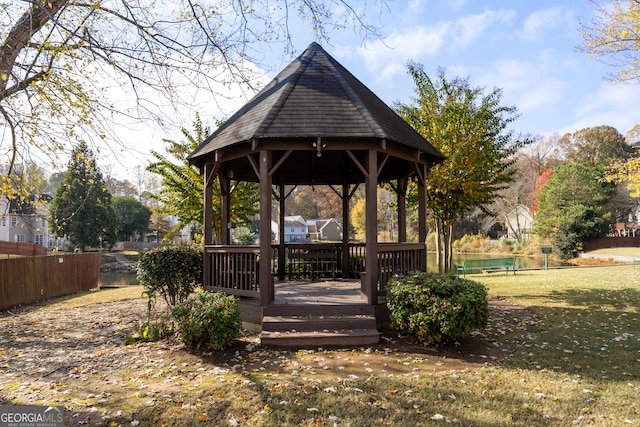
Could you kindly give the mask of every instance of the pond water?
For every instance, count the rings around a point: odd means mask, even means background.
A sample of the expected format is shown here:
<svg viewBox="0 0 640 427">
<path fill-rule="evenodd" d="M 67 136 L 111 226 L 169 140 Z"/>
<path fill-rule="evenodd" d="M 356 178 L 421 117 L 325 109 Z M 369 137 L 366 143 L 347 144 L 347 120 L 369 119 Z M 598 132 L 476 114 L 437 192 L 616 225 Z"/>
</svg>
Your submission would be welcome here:
<svg viewBox="0 0 640 427">
<path fill-rule="evenodd" d="M 542 256 L 516 256 L 516 269 L 539 268 L 545 268 L 545 258 Z M 511 255 L 483 254 L 455 253 L 453 256 L 453 261 L 454 265 L 462 262 L 467 259 L 483 259 L 492 258 L 507 257 Z M 436 270 L 436 257 L 435 253 L 427 253 L 427 267 L 428 271 L 432 271 Z M 553 259 L 549 256 L 548 263 L 548 267 L 570 266 L 570 264 Z"/>
<path fill-rule="evenodd" d="M 135 272 L 124 273 L 108 272 L 101 272 L 99 278 L 100 286 L 103 287 L 113 286 L 134 285 L 138 285 L 138 281 Z"/>
</svg>

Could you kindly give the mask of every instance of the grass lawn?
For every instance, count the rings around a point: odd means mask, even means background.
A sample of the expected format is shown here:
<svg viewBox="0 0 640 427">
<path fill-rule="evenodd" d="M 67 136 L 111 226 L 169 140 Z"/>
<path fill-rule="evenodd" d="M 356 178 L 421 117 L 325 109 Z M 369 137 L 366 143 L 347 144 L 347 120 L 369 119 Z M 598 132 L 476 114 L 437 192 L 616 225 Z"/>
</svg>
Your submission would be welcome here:
<svg viewBox="0 0 640 427">
<path fill-rule="evenodd" d="M 540 321 L 538 333 L 498 370 L 504 373 L 505 382 L 516 401 L 525 395 L 529 409 L 534 405 L 539 412 L 531 421 L 543 423 L 540 416 L 549 418 L 550 424 L 567 425 L 640 425 L 640 345 L 640 269 L 629 266 L 578 268 L 543 271 L 519 272 L 515 277 L 498 274 L 470 276 L 488 285 L 491 295 L 507 299 L 526 307 L 534 313 Z M 516 383 L 519 373 L 526 373 L 531 391 Z M 552 407 L 558 402 L 563 402 L 555 411 Z"/>
<path fill-rule="evenodd" d="M 640 268 L 631 265 L 518 272 L 515 276 L 499 273 L 466 275 L 487 285 L 491 297 L 508 300 L 528 309 L 534 315 L 513 318 L 507 325 L 526 323 L 520 346 L 503 361 L 459 369 L 446 369 L 447 360 L 425 356 L 434 349 L 409 354 L 396 349 L 392 337 L 375 348 L 286 350 L 252 346 L 224 355 L 192 354 L 156 343 L 111 348 L 111 352 L 125 351 L 131 362 L 125 365 L 109 361 L 110 367 L 99 371 L 93 376 L 73 371 L 85 385 L 85 392 L 71 398 L 77 387 L 71 374 L 51 383 L 34 383 L 26 388 L 38 386 L 38 399 L 18 403 L 63 404 L 73 411 L 102 414 L 100 424 L 108 426 L 150 425 L 263 426 L 420 426 L 424 425 L 501 426 L 640 426 Z M 85 305 L 139 297 L 140 287 L 92 292 L 57 301 L 40 309 L 60 312 Z M 502 344 L 500 337 L 514 333 L 496 322 L 485 335 L 499 348 Z M 26 387 L 15 377 L 0 383 L 0 397 L 11 392 L 7 387 Z M 7 365 L 0 364 L 0 380 Z"/>
</svg>

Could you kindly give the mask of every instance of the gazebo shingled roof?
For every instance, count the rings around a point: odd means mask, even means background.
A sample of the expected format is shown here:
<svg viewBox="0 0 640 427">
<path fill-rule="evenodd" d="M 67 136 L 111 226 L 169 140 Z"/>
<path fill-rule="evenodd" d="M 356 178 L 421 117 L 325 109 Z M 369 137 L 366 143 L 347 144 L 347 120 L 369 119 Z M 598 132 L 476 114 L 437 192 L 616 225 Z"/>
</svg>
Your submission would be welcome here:
<svg viewBox="0 0 640 427">
<path fill-rule="evenodd" d="M 324 50 L 320 45 L 314 42 L 296 59 L 284 69 L 252 99 L 221 126 L 189 156 L 193 164 L 202 166 L 204 156 L 216 150 L 257 139 L 263 140 L 297 138 L 375 138 L 395 142 L 426 154 L 434 162 L 441 161 L 445 157 L 429 143 L 370 90 Z"/>
</svg>

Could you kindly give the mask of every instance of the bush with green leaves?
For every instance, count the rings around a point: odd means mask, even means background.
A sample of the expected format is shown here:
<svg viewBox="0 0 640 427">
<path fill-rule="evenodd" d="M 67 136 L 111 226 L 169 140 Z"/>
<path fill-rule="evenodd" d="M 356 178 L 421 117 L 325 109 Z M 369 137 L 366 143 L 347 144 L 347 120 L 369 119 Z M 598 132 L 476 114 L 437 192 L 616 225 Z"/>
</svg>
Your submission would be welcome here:
<svg viewBox="0 0 640 427">
<path fill-rule="evenodd" d="M 240 331 L 241 325 L 240 309 L 234 296 L 218 292 L 218 293 L 203 291 L 190 298 L 176 305 L 172 312 L 178 334 L 187 346 L 194 349 L 209 350 L 219 350 L 230 344 Z"/>
<path fill-rule="evenodd" d="M 161 295 L 170 307 L 174 307 L 178 303 L 186 300 L 193 291 L 203 282 L 203 249 L 192 246 L 174 246 L 157 248 L 143 252 L 139 259 L 137 269 L 137 277 L 140 284 L 144 287 L 149 298 L 154 298 Z"/>
<path fill-rule="evenodd" d="M 487 291 L 484 285 L 470 280 L 447 274 L 415 272 L 404 276 L 395 277 L 387 284 L 387 304 L 391 314 L 392 326 L 415 335 L 423 343 L 429 345 L 438 345 L 457 340 L 485 327 L 488 319 L 488 308 Z"/>
</svg>

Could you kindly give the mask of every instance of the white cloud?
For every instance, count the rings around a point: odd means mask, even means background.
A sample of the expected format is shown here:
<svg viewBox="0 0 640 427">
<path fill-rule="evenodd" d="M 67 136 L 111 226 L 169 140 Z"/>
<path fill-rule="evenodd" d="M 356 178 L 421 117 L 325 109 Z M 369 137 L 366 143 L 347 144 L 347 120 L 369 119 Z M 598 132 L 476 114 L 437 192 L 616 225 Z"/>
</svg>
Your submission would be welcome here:
<svg viewBox="0 0 640 427">
<path fill-rule="evenodd" d="M 457 45 L 466 47 L 473 44 L 484 35 L 485 31 L 497 23 L 507 23 L 515 16 L 515 12 L 512 10 L 498 9 L 500 10 L 487 10 L 481 14 L 468 15 L 457 19 L 451 33 L 452 37 L 452 42 Z"/>
<path fill-rule="evenodd" d="M 640 97 L 640 85 L 617 85 L 613 86 L 607 83 L 603 83 L 593 92 L 586 93 L 581 97 L 577 107 L 573 113 L 574 121 L 564 131 L 571 132 L 587 127 L 606 125 L 614 127 L 623 135 L 640 122 L 640 106 L 637 101 Z"/>
<path fill-rule="evenodd" d="M 551 27 L 566 19 L 566 14 L 563 8 L 559 7 L 552 7 L 554 8 L 541 9 L 536 11 L 528 16 L 523 22 L 522 35 L 525 40 L 535 40 L 545 35 L 545 30 Z"/>
<path fill-rule="evenodd" d="M 357 56 L 362 59 L 370 70 L 376 70 L 377 82 L 391 79 L 406 71 L 405 64 L 409 59 L 418 62 L 425 62 L 441 53 L 448 46 L 461 46 L 466 47 L 477 42 L 489 28 L 497 23 L 509 22 L 514 15 L 514 11 L 500 9 L 498 10 L 488 10 L 480 14 L 468 15 L 453 21 L 442 21 L 432 25 L 409 26 L 393 32 L 383 40 L 377 40 L 354 49 L 344 48 L 338 51 L 338 56 L 342 58 Z"/>
<path fill-rule="evenodd" d="M 379 40 L 354 49 L 344 48 L 337 51 L 337 55 L 341 58 L 355 56 L 362 58 L 370 72 L 377 75 L 377 80 L 384 80 L 391 79 L 406 72 L 405 63 L 409 60 L 417 60 L 427 57 L 432 57 L 441 51 L 450 28 L 449 23 L 441 23 L 432 27 L 420 26 L 407 28 L 402 32 L 394 32 L 382 41 Z"/>
<path fill-rule="evenodd" d="M 537 57 L 527 61 L 512 59 L 504 60 L 496 63 L 480 78 L 484 86 L 503 88 L 504 102 L 509 105 L 515 105 L 522 114 L 545 109 L 561 100 L 564 94 L 567 85 L 555 76 L 554 69 L 556 68 L 550 58 L 546 58 L 543 53 Z"/>
</svg>

